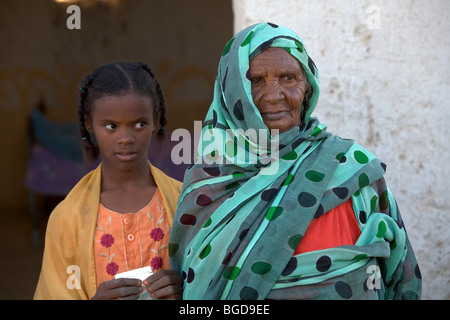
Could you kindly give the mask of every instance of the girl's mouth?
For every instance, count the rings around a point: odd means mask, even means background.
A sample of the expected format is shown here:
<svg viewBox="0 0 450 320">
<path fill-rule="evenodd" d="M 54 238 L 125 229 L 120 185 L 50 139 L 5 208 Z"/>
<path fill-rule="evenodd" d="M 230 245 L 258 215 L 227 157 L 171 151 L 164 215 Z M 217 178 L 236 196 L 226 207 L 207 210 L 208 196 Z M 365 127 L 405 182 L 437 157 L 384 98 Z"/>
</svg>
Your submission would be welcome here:
<svg viewBox="0 0 450 320">
<path fill-rule="evenodd" d="M 136 158 L 137 154 L 138 153 L 129 151 L 131 152 L 126 151 L 128 152 L 117 152 L 116 155 L 120 160 L 126 162 L 134 160 Z"/>
</svg>

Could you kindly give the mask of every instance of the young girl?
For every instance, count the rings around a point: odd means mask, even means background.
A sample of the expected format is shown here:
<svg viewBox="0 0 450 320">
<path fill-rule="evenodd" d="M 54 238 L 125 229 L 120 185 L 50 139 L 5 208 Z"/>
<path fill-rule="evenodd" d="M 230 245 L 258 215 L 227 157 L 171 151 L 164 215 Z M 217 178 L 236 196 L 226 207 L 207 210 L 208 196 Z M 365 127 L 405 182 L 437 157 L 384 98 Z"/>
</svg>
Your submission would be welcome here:
<svg viewBox="0 0 450 320">
<path fill-rule="evenodd" d="M 153 133 L 157 133 L 158 137 L 164 134 L 165 116 L 166 112 L 163 94 L 153 71 L 144 63 L 117 63 L 100 67 L 85 78 L 80 88 L 79 122 L 84 154 L 93 160 L 101 156 L 102 162 L 97 168 L 85 176 L 53 211 L 48 222 L 42 268 L 34 299 L 137 299 L 145 290 L 154 298 L 178 298 L 182 292 L 181 280 L 175 272 L 170 270 L 168 255 L 168 244 L 172 222 L 181 186 L 180 182 L 167 176 L 148 162 L 148 151 Z M 154 274 L 143 280 L 116 277 L 119 273 L 151 265 Z"/>
</svg>

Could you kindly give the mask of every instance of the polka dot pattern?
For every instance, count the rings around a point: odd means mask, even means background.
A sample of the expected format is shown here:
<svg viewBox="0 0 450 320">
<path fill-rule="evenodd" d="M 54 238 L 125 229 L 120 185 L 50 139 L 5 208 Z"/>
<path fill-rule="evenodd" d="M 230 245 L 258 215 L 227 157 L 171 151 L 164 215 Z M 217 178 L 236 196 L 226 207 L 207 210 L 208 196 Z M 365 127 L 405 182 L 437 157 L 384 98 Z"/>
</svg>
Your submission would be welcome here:
<svg viewBox="0 0 450 320">
<path fill-rule="evenodd" d="M 193 269 L 191 268 L 189 268 L 188 271 L 186 278 L 186 282 L 189 283 L 190 283 L 194 280 L 195 276 L 195 273 Z"/>
<path fill-rule="evenodd" d="M 314 216 L 315 219 L 318 218 L 324 214 L 325 212 L 322 204 L 321 203 L 318 207 L 316 212 Z"/>
<path fill-rule="evenodd" d="M 345 299 L 350 299 L 352 296 L 352 290 L 350 286 L 345 282 L 341 281 L 337 281 L 335 285 L 335 289 L 339 296 Z"/>
<path fill-rule="evenodd" d="M 197 199 L 196 202 L 197 205 L 202 207 L 205 206 L 209 205 L 212 201 L 210 197 L 205 194 L 200 194 Z"/>
<path fill-rule="evenodd" d="M 203 228 L 207 228 L 210 227 L 211 223 L 212 225 L 212 220 L 210 217 L 203 226 Z"/>
<path fill-rule="evenodd" d="M 226 155 L 230 158 L 234 158 L 237 154 L 238 150 L 238 146 L 236 145 L 234 141 L 228 140 L 230 141 L 226 141 L 225 147 L 225 151 Z"/>
<path fill-rule="evenodd" d="M 207 257 L 211 251 L 211 245 L 208 244 L 201 252 L 199 256 L 200 259 L 203 259 Z"/>
<path fill-rule="evenodd" d="M 349 190 L 347 188 L 343 187 L 335 187 L 337 188 L 333 188 L 332 190 L 339 198 L 343 200 L 346 199 L 349 193 Z"/>
<path fill-rule="evenodd" d="M 298 156 L 296 152 L 293 150 L 287 154 L 283 156 L 282 157 L 283 160 L 286 160 L 291 161 L 296 160 Z"/>
<path fill-rule="evenodd" d="M 288 242 L 289 246 L 291 249 L 295 250 L 300 242 L 303 236 L 300 234 L 296 234 L 290 237 Z"/>
<path fill-rule="evenodd" d="M 266 215 L 266 219 L 270 221 L 273 220 L 274 220 L 278 217 L 283 213 L 283 208 L 281 207 L 271 207 L 267 213 Z"/>
<path fill-rule="evenodd" d="M 258 292 L 253 288 L 249 287 L 243 287 L 241 291 L 239 296 L 241 300 L 257 300 L 259 296 Z"/>
<path fill-rule="evenodd" d="M 357 149 L 354 153 L 354 157 L 356 161 L 360 164 L 364 164 L 368 163 L 369 159 L 368 158 L 362 151 L 358 150 Z"/>
<path fill-rule="evenodd" d="M 192 225 L 192 226 L 196 224 L 196 217 L 194 215 L 188 214 L 183 214 L 180 218 L 180 220 L 181 224 L 186 225 Z"/>
<path fill-rule="evenodd" d="M 263 275 L 267 273 L 272 269 L 272 265 L 270 263 L 262 261 L 259 261 L 252 264 L 251 269 L 252 272 L 259 275 Z"/>
<path fill-rule="evenodd" d="M 353 181 L 353 188 L 349 184 L 331 188 L 328 196 L 341 201 L 352 195 L 356 197 L 367 197 L 361 191 L 372 187 L 371 182 L 373 178 L 365 172 L 360 172 Z M 388 210 L 389 206 L 388 194 L 387 189 L 376 188 L 381 194 L 369 195 L 367 210 L 358 210 L 358 224 L 364 225 L 371 213 L 381 209 Z M 297 198 L 298 205 L 304 209 L 315 208 L 314 218 L 322 215 L 327 211 L 326 204 L 321 201 L 314 195 L 306 191 L 301 191 Z M 242 266 L 230 265 L 233 260 L 233 252 L 228 252 L 221 259 L 222 265 L 227 266 L 224 270 L 223 277 L 227 281 L 235 281 L 243 271 Z M 330 271 L 339 267 L 339 262 L 333 262 L 332 255 L 322 255 L 317 257 L 314 263 L 314 269 L 320 274 L 326 275 Z M 360 295 L 359 291 L 355 296 L 354 288 L 348 281 L 340 280 L 333 285 L 336 298 L 345 299 L 352 299 Z M 252 274 L 262 277 L 266 277 L 274 272 L 272 263 L 262 260 L 257 260 L 250 265 L 249 270 Z M 290 257 L 283 269 L 279 271 L 281 277 L 291 277 L 299 272 L 302 268 L 297 257 Z M 351 151 L 351 156 L 337 154 L 331 157 L 339 166 L 350 165 L 349 159 L 356 162 L 357 158 L 364 163 L 365 158 L 355 151 Z M 310 184 L 321 183 L 327 175 L 318 170 L 309 169 L 304 171 L 302 178 Z M 263 190 L 259 196 L 261 203 L 272 204 L 281 190 L 280 187 L 272 187 Z M 283 206 L 269 206 L 266 212 L 266 220 L 270 223 L 276 221 L 285 214 Z M 239 299 L 253 298 L 259 296 L 258 290 L 252 285 L 242 286 L 239 292 Z M 388 230 L 387 224 L 383 220 L 377 224 L 375 236 L 380 239 L 384 238 Z M 302 238 L 302 234 L 295 234 L 289 237 L 288 246 L 291 250 L 295 250 Z M 198 254 L 198 259 L 207 260 L 214 250 L 209 243 Z M 290 186 L 295 177 L 294 171 L 290 170 L 288 174 L 281 184 L 281 188 Z M 206 194 L 200 194 L 197 198 L 196 205 L 210 205 L 212 201 Z M 205 174 L 212 177 L 222 175 L 214 166 L 202 169 Z M 366 253 L 360 253 L 352 256 L 349 260 L 354 261 L 364 261 L 370 258 Z M 195 271 L 189 269 L 185 273 L 186 283 L 188 278 L 191 284 L 195 282 Z M 237 182 L 228 183 L 224 189 L 228 190 L 238 188 L 241 184 Z M 248 235 L 249 228 L 243 228 L 238 237 L 241 241 Z M 188 224 L 193 223 L 194 218 L 184 214 L 183 221 Z M 390 241 L 390 250 L 396 250 L 397 241 Z M 209 227 L 214 223 L 209 219 L 204 223 L 204 227 Z M 242 173 L 237 172 L 232 175 L 235 179 L 242 177 Z M 362 286 L 364 294 L 370 294 L 367 287 Z M 295 277 L 288 281 L 295 283 Z M 291 155 L 285 157 L 290 161 Z M 347 159 L 344 163 L 341 159 Z M 384 171 L 381 164 L 380 168 Z"/>
<path fill-rule="evenodd" d="M 246 36 L 245 40 L 241 43 L 241 47 L 243 47 L 247 46 L 250 42 L 251 39 L 254 32 L 252 31 Z"/>
<path fill-rule="evenodd" d="M 311 181 L 314 182 L 318 182 L 322 181 L 325 177 L 326 176 L 322 173 L 314 170 L 309 170 L 305 173 L 305 177 Z"/>
<path fill-rule="evenodd" d="M 358 180 L 359 184 L 359 188 L 361 188 L 361 189 L 369 185 L 370 181 L 368 176 L 366 175 L 368 174 L 363 173 L 359 175 Z"/>
<path fill-rule="evenodd" d="M 384 221 L 380 221 L 380 223 L 378 225 L 378 231 L 376 235 L 376 237 L 381 238 L 383 237 L 387 230 L 387 229 L 386 225 Z"/>
<path fill-rule="evenodd" d="M 200 156 L 209 159 L 224 155 L 229 159 L 245 156 L 243 164 L 195 164 L 188 169 L 173 226 L 169 248 L 171 263 L 182 275 L 185 284 L 184 295 L 186 299 L 269 299 L 272 293 L 281 292 L 283 296 L 293 293 L 301 295 L 301 290 L 294 290 L 304 279 L 322 285 L 314 287 L 314 291 L 305 293 L 309 297 L 316 297 L 324 292 L 333 299 L 356 299 L 370 295 L 393 296 L 389 287 L 385 293 L 363 287 L 368 275 L 364 266 L 377 260 L 379 254 L 387 261 L 386 270 L 398 267 L 384 257 L 401 257 L 406 245 L 403 222 L 398 218 L 398 210 L 387 188 L 379 182 L 386 171 L 386 166 L 367 150 L 353 142 L 331 135 L 317 119 L 309 117 L 318 99 L 319 89 L 314 91 L 307 121 L 280 136 L 278 169 L 275 174 L 265 176 L 258 146 L 247 137 L 238 135 L 220 145 L 212 143 L 199 150 Z M 265 23 L 247 29 L 234 37 L 225 45 L 219 67 L 214 100 L 205 120 L 203 134 L 213 129 L 224 130 L 229 128 L 254 129 L 266 128 L 251 101 L 248 61 L 269 46 L 283 47 L 301 62 L 312 86 L 317 89 L 318 77 L 317 68 L 298 37 L 281 26 Z M 361 229 L 360 241 L 371 245 L 337 247 L 299 255 L 293 255 L 312 219 L 320 217 L 350 198 L 353 202 L 358 224 Z M 403 270 L 407 276 L 401 281 L 415 281 L 420 273 L 414 259 L 408 256 L 406 261 L 414 264 Z M 399 296 L 414 296 L 414 291 L 398 292 Z M 400 288 L 399 279 L 391 279 L 392 287 Z M 390 245 L 381 247 L 387 241 Z M 351 270 L 349 274 L 340 271 Z"/>
<path fill-rule="evenodd" d="M 209 175 L 212 176 L 219 176 L 220 174 L 220 169 L 217 167 L 204 167 L 203 170 L 204 171 Z"/>
<path fill-rule="evenodd" d="M 317 198 L 313 195 L 311 193 L 304 191 L 306 192 L 301 192 L 298 197 L 298 201 L 301 206 L 307 208 L 311 207 L 315 205 L 317 201 Z"/>
<path fill-rule="evenodd" d="M 331 266 L 332 262 L 330 257 L 325 255 L 326 256 L 322 256 L 317 260 L 316 265 L 316 269 L 320 272 L 324 272 L 328 271 Z"/>
<path fill-rule="evenodd" d="M 243 106 L 241 100 L 238 100 L 235 104 L 233 109 L 233 113 L 237 120 L 242 121 L 244 120 L 244 115 Z"/>
<path fill-rule="evenodd" d="M 224 56 L 228 54 L 235 39 L 236 38 L 232 38 L 225 46 L 224 50 L 222 54 L 222 56 Z"/>
<path fill-rule="evenodd" d="M 229 267 L 228 267 L 223 274 L 223 277 L 228 280 L 234 280 L 238 275 L 240 271 L 241 271 L 239 267 L 233 266 Z"/>
<path fill-rule="evenodd" d="M 222 263 L 223 265 L 227 265 L 231 259 L 233 255 L 232 255 L 231 251 L 230 253 L 229 251 L 223 260 Z"/>
<path fill-rule="evenodd" d="M 294 175 L 290 174 L 289 174 L 286 179 L 283 183 L 283 186 L 287 186 L 287 185 L 291 184 L 294 178 Z"/>
<path fill-rule="evenodd" d="M 277 188 L 271 188 L 263 191 L 261 195 L 261 200 L 266 201 L 271 201 L 276 195 L 278 191 Z"/>
<path fill-rule="evenodd" d="M 294 272 L 297 268 L 298 264 L 298 260 L 294 257 L 291 257 L 288 263 L 282 273 L 282 276 L 288 276 Z"/>
</svg>

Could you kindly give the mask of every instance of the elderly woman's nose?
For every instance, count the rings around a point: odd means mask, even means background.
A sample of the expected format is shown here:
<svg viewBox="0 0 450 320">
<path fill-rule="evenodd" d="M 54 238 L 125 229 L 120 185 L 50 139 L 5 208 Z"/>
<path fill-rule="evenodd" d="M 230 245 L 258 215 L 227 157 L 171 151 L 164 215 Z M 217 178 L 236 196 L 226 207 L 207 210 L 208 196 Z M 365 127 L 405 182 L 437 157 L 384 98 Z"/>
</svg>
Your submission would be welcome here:
<svg viewBox="0 0 450 320">
<path fill-rule="evenodd" d="M 282 99 L 284 98 L 282 87 L 280 86 L 278 82 L 267 82 L 264 89 L 263 100 L 269 102 L 277 102 Z"/>
</svg>

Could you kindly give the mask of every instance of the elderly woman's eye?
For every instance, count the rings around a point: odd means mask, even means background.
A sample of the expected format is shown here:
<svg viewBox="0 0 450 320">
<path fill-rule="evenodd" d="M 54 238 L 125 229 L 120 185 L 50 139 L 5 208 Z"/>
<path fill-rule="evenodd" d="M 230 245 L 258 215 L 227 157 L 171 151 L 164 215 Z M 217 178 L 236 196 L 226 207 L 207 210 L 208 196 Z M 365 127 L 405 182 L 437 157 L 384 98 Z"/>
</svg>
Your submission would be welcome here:
<svg viewBox="0 0 450 320">
<path fill-rule="evenodd" d="M 295 75 L 288 74 L 290 75 L 284 75 L 285 80 L 290 81 L 295 80 Z"/>
<path fill-rule="evenodd" d="M 256 85 L 261 83 L 261 79 L 259 78 L 253 78 L 249 81 L 251 81 L 251 84 Z"/>
</svg>

